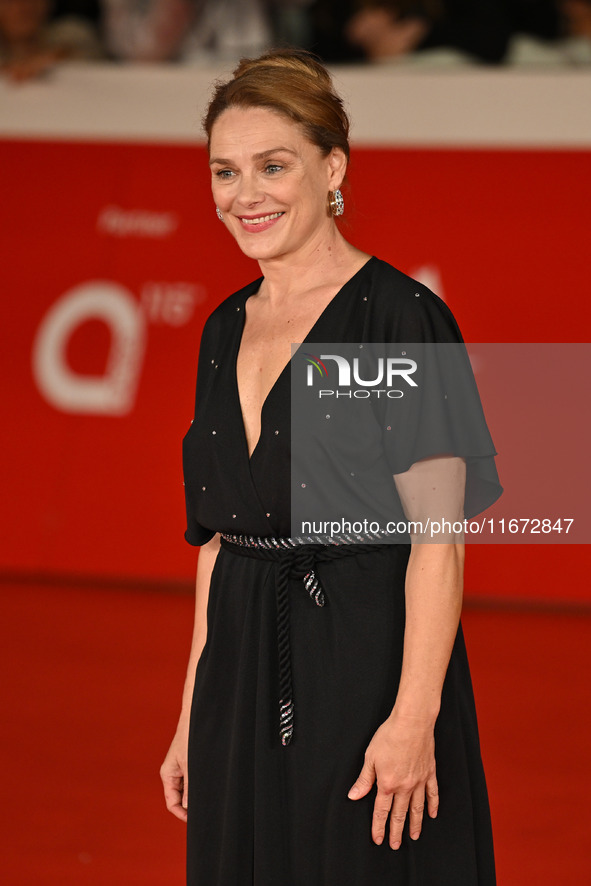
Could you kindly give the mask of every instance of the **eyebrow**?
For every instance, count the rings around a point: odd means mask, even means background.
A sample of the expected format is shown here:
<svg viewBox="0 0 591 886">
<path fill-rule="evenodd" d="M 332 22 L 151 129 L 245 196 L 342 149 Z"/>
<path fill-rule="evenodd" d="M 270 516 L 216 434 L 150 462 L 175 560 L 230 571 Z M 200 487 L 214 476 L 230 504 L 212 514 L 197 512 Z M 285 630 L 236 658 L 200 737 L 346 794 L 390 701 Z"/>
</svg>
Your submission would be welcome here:
<svg viewBox="0 0 591 886">
<path fill-rule="evenodd" d="M 254 160 L 262 160 L 268 157 L 281 152 L 287 153 L 293 156 L 297 156 L 296 152 L 286 147 L 279 146 L 268 150 L 254 154 L 253 157 Z M 214 164 L 231 165 L 233 161 L 222 158 L 212 158 L 209 162 L 210 166 Z"/>
</svg>

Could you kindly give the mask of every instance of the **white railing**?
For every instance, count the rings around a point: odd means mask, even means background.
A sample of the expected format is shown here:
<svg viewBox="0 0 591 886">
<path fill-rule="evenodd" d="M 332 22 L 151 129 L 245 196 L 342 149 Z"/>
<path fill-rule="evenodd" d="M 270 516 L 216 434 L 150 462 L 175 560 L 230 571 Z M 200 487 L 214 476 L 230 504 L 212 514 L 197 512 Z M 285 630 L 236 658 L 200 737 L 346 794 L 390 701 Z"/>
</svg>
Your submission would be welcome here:
<svg viewBox="0 0 591 886">
<path fill-rule="evenodd" d="M 591 145 L 591 71 L 553 71 L 517 72 L 504 69 L 474 68 L 440 72 L 412 71 L 378 67 L 333 68 L 338 87 L 348 104 L 354 124 L 353 141 L 363 145 L 526 147 L 585 147 Z M 0 137 L 193 143 L 201 141 L 200 117 L 215 78 L 228 74 L 229 70 L 155 65 L 73 64 L 64 64 L 39 81 L 16 85 L 0 80 Z"/>
</svg>

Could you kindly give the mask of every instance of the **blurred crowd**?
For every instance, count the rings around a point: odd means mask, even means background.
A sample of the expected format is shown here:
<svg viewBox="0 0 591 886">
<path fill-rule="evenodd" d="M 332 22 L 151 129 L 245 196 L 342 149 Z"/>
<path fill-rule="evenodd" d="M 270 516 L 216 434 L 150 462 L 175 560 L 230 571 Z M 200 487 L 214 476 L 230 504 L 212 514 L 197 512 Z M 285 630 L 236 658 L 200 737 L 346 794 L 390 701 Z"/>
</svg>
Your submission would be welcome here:
<svg viewBox="0 0 591 886">
<path fill-rule="evenodd" d="M 116 63 L 162 62 L 208 65 L 232 62 L 243 56 L 258 54 L 267 47 L 292 46 L 310 49 L 328 63 L 369 64 L 421 67 L 472 65 L 499 65 L 540 67 L 591 65 L 591 0 L 0 0 L 0 68 L 6 77 L 18 81 L 42 75 L 55 65 L 70 60 L 101 60 Z"/>
</svg>

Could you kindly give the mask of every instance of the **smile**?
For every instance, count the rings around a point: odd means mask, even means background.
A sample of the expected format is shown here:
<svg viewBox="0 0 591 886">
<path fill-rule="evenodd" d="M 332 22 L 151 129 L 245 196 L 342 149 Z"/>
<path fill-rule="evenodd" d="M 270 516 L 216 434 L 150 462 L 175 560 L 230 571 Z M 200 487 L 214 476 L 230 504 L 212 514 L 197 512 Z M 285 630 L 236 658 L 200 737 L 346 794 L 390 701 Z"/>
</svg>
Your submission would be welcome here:
<svg viewBox="0 0 591 886">
<path fill-rule="evenodd" d="M 275 221 L 282 216 L 285 212 L 278 212 L 257 217 L 240 217 L 240 220 L 243 225 L 250 227 L 257 227 L 261 225 L 266 225 Z"/>
</svg>

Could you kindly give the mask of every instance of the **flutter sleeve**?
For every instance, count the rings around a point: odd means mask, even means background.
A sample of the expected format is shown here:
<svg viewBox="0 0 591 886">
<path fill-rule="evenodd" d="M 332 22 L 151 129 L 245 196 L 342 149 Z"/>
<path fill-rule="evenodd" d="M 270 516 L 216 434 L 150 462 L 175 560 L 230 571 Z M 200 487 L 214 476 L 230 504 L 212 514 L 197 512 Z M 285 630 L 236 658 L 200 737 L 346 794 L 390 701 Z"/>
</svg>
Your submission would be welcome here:
<svg viewBox="0 0 591 886">
<path fill-rule="evenodd" d="M 416 284 L 413 293 L 406 300 L 395 331 L 388 343 L 388 356 L 396 361 L 393 366 L 402 372 L 392 390 L 399 393 L 377 400 L 377 414 L 381 429 L 384 453 L 392 474 L 398 475 L 408 471 L 412 464 L 427 458 L 448 455 L 462 457 L 466 463 L 466 479 L 464 501 L 464 516 L 470 519 L 489 507 L 502 493 L 494 458 L 496 451 L 488 428 L 470 360 L 456 321 L 444 302 L 420 284 Z"/>
</svg>

